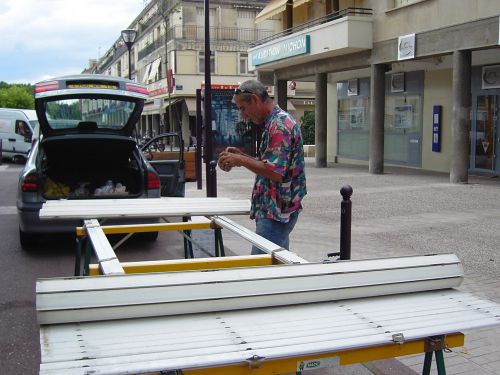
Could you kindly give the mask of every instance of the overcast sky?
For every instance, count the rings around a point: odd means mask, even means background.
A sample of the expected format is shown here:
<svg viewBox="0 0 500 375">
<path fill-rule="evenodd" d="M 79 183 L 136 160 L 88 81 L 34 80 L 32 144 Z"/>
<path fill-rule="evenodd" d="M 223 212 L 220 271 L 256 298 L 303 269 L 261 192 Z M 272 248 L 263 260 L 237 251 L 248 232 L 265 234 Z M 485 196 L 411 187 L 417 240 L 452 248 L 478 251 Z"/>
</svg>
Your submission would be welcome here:
<svg viewBox="0 0 500 375">
<path fill-rule="evenodd" d="M 81 73 L 88 65 L 88 59 L 101 57 L 120 36 L 121 30 L 127 28 L 144 7 L 144 0 L 0 0 L 0 80 L 9 83 L 35 83 L 48 78 L 64 75 Z"/>
</svg>

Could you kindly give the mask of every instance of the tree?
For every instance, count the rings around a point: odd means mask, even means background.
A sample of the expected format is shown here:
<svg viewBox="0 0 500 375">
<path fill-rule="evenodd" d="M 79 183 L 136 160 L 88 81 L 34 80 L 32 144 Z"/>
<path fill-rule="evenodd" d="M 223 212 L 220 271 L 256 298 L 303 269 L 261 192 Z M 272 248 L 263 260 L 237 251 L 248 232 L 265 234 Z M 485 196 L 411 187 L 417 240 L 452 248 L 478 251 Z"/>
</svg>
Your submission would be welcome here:
<svg viewBox="0 0 500 375">
<path fill-rule="evenodd" d="M 303 143 L 309 145 L 315 145 L 315 111 L 305 111 L 304 116 L 302 116 L 300 120 L 301 122 L 301 130 L 303 139 Z"/>
<path fill-rule="evenodd" d="M 32 86 L 28 85 L 19 85 L 17 84 L 13 85 L 5 84 L 4 82 L 0 82 L 0 107 L 7 108 L 34 109 L 34 101 L 33 90 Z"/>
</svg>

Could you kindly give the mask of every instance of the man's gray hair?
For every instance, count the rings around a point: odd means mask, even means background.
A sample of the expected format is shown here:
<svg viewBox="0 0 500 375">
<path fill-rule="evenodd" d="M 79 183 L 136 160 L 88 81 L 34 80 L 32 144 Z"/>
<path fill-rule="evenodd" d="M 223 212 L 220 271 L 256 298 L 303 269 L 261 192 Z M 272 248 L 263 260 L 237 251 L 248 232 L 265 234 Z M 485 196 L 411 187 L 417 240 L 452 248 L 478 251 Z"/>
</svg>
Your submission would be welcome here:
<svg viewBox="0 0 500 375">
<path fill-rule="evenodd" d="M 269 99 L 269 95 L 266 87 L 260 82 L 256 80 L 247 80 L 240 85 L 235 91 L 234 96 L 240 95 L 242 100 L 247 102 L 250 101 L 250 95 L 253 94 L 257 95 L 260 99 L 264 102 Z"/>
</svg>

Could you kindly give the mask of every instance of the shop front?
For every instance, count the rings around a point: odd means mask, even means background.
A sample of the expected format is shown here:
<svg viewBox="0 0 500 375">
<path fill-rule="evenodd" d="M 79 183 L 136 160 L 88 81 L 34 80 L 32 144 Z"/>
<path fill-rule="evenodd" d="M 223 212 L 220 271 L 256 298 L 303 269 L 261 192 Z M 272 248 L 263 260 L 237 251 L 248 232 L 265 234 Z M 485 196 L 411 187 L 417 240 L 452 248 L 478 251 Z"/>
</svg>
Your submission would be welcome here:
<svg viewBox="0 0 500 375">
<path fill-rule="evenodd" d="M 472 78 L 473 81 L 472 86 L 473 93 L 472 98 L 472 118 L 470 130 L 470 170 L 490 174 L 500 174 L 500 161 L 497 156 L 500 149 L 500 125 L 498 117 L 498 109 L 500 102 L 500 65 L 494 66 L 477 67 L 473 69 Z"/>
</svg>

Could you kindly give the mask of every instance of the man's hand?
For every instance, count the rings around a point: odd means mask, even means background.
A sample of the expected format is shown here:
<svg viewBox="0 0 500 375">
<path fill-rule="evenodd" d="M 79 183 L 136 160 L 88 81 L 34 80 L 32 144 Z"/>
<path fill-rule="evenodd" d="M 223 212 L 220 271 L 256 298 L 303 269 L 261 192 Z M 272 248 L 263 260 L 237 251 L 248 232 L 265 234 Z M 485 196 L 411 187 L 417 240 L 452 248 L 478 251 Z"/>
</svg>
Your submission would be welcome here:
<svg viewBox="0 0 500 375">
<path fill-rule="evenodd" d="M 242 165 L 242 161 L 243 155 L 239 153 L 234 153 L 230 151 L 227 150 L 220 153 L 218 163 L 219 167 L 224 171 L 229 172 L 234 166 L 239 167 Z M 231 147 L 231 149 L 239 150 Z"/>
</svg>

